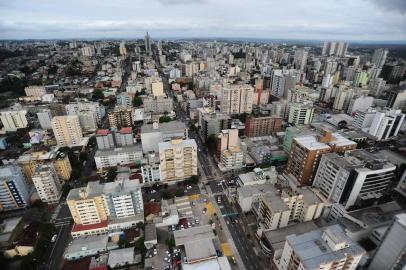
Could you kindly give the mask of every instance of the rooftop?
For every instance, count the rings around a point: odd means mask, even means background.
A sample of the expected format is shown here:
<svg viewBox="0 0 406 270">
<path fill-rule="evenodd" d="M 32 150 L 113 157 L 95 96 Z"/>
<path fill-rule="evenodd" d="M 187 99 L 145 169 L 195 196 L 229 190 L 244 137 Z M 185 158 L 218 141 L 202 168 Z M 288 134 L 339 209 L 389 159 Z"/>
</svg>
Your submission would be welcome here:
<svg viewBox="0 0 406 270">
<path fill-rule="evenodd" d="M 122 153 L 129 153 L 138 152 L 142 152 L 142 146 L 140 145 L 133 145 L 135 146 L 119 147 L 121 148 L 107 149 L 97 150 L 95 157 L 105 156 L 121 154 Z"/>
<path fill-rule="evenodd" d="M 74 225 L 71 232 L 76 232 L 92 230 L 104 228 L 107 228 L 108 221 L 106 220 L 99 223 L 86 225 L 78 224 L 74 224 Z"/>
<path fill-rule="evenodd" d="M 128 263 L 129 265 L 134 264 L 135 260 L 135 256 L 134 247 L 130 247 L 128 248 L 118 249 L 109 251 L 108 263 L 109 267 L 113 267 L 112 268 L 124 265 Z"/>
<path fill-rule="evenodd" d="M 216 250 L 213 243 L 212 239 L 202 239 L 185 243 L 184 245 L 186 256 L 189 262 L 205 260 L 211 258 L 216 257 Z"/>
<path fill-rule="evenodd" d="M 141 133 L 161 132 L 170 132 L 174 131 L 183 130 L 187 128 L 185 124 L 183 122 L 179 121 L 170 121 L 172 122 L 163 123 L 159 123 L 157 126 L 157 128 L 154 128 L 154 124 L 143 125 L 141 128 Z"/>
<path fill-rule="evenodd" d="M 102 235 L 98 236 L 89 236 L 82 238 L 73 239 L 71 243 L 69 245 L 66 251 L 67 254 L 69 254 L 87 250 L 101 250 L 106 248 L 108 240 L 109 235 Z"/>
<path fill-rule="evenodd" d="M 340 225 L 333 225 L 328 227 L 311 231 L 297 236 L 296 234 L 285 237 L 293 249 L 306 269 L 318 269 L 320 265 L 335 261 L 341 260 L 349 255 L 354 256 L 359 256 L 364 254 L 365 250 L 350 238 L 345 233 Z M 327 232 L 332 237 L 341 243 L 345 241 L 345 245 L 333 250 L 323 239 L 323 234 Z"/>
<path fill-rule="evenodd" d="M 187 243 L 196 241 L 204 239 L 211 239 L 215 238 L 212 228 L 210 225 L 203 225 L 201 226 L 194 227 L 186 229 L 174 231 L 174 234 L 175 242 L 177 246 L 184 245 Z"/>
</svg>

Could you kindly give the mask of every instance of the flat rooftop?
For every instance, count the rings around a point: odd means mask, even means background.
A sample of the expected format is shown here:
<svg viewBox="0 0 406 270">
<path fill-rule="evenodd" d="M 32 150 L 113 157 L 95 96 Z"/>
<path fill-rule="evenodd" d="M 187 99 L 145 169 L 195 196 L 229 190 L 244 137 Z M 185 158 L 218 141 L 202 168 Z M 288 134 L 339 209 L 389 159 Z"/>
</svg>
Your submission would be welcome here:
<svg viewBox="0 0 406 270">
<path fill-rule="evenodd" d="M 184 244 L 185 253 L 189 263 L 195 261 L 208 260 L 206 259 L 212 258 L 217 256 L 215 248 L 212 239 L 199 239 L 201 240 L 197 240 L 189 242 Z"/>
<path fill-rule="evenodd" d="M 185 124 L 183 122 L 179 121 L 172 121 L 170 122 L 164 123 L 160 123 L 158 124 L 158 128 L 155 129 L 153 124 L 151 124 L 143 125 L 141 128 L 141 133 L 163 132 L 169 132 L 174 131 L 183 130 L 187 128 Z"/>
<path fill-rule="evenodd" d="M 175 242 L 177 246 L 181 245 L 185 245 L 187 243 L 204 239 L 214 239 L 215 237 L 211 226 L 209 225 L 203 225 L 182 230 L 178 230 L 174 232 L 174 234 Z"/>
<path fill-rule="evenodd" d="M 135 146 L 130 146 L 117 148 L 111 149 L 100 149 L 96 151 L 95 157 L 105 156 L 121 154 L 122 153 L 127 153 L 142 152 L 142 146 L 140 145 L 133 145 Z"/>
<path fill-rule="evenodd" d="M 365 250 L 345 234 L 343 228 L 339 225 L 333 225 L 322 229 L 318 229 L 299 235 L 292 235 L 285 237 L 295 252 L 306 269 L 318 269 L 321 264 L 341 260 L 345 258 L 349 255 L 354 256 L 358 256 L 364 254 Z M 345 247 L 333 251 L 327 243 L 322 239 L 322 236 L 326 231 L 338 241 L 347 243 Z"/>
</svg>

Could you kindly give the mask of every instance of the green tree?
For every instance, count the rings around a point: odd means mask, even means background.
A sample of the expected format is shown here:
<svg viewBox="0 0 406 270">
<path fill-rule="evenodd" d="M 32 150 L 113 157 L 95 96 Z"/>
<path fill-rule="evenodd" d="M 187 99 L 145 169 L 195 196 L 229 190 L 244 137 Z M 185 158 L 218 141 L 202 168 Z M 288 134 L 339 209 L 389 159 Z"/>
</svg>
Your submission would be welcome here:
<svg viewBox="0 0 406 270">
<path fill-rule="evenodd" d="M 108 169 L 107 176 L 107 180 L 109 181 L 113 181 L 117 175 L 117 169 L 116 167 L 112 167 Z"/>
<path fill-rule="evenodd" d="M 199 179 L 197 175 L 194 175 L 190 177 L 188 182 L 191 184 L 197 184 Z"/>
<path fill-rule="evenodd" d="M 133 106 L 135 107 L 139 107 L 144 104 L 143 103 L 143 102 L 141 97 L 139 96 L 135 96 L 133 100 Z"/>
<path fill-rule="evenodd" d="M 173 197 L 171 192 L 168 190 L 164 190 L 161 195 L 162 198 L 165 199 L 169 199 Z"/>
<path fill-rule="evenodd" d="M 143 256 L 145 255 L 147 250 L 144 243 L 144 237 L 141 237 L 135 242 L 134 247 L 136 250 L 140 251 Z"/>
<path fill-rule="evenodd" d="M 99 100 L 104 99 L 104 95 L 102 90 L 101 89 L 97 89 L 93 91 L 92 99 L 96 101 Z"/>
<path fill-rule="evenodd" d="M 137 228 L 144 230 L 145 226 L 146 225 L 142 222 L 138 222 L 136 225 Z"/>
<path fill-rule="evenodd" d="M 159 123 L 163 123 L 172 121 L 171 117 L 169 116 L 164 115 L 166 116 L 161 116 L 159 119 Z"/>
<path fill-rule="evenodd" d="M 175 245 L 175 241 L 173 237 L 171 236 L 169 236 L 166 240 L 165 242 L 169 249 L 172 249 Z"/>
<path fill-rule="evenodd" d="M 178 189 L 175 191 L 175 195 L 176 197 L 180 197 L 184 196 L 184 190 L 182 189 Z"/>
</svg>

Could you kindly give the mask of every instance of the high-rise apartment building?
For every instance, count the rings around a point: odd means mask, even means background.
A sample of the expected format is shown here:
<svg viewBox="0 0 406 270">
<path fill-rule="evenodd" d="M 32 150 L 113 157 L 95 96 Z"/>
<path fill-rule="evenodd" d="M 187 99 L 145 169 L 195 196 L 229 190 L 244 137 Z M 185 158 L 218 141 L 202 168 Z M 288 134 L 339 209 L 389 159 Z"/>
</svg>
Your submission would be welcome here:
<svg viewBox="0 0 406 270">
<path fill-rule="evenodd" d="M 25 87 L 25 90 L 26 96 L 36 97 L 40 97 L 46 94 L 46 91 L 44 86 L 36 86 L 32 85 L 34 86 L 29 86 Z"/>
<path fill-rule="evenodd" d="M 271 90 L 271 94 L 276 97 L 280 97 L 284 96 L 285 90 L 285 77 L 281 70 L 273 70 L 272 73 L 272 80 L 270 88 Z"/>
<path fill-rule="evenodd" d="M 328 42 L 324 42 L 322 53 L 323 56 L 335 56 L 342 57 L 346 55 L 348 46 L 348 43 L 343 41 L 332 41 Z"/>
<path fill-rule="evenodd" d="M 312 104 L 304 103 L 294 103 L 289 105 L 289 115 L 288 122 L 297 126 L 306 125 L 310 124 L 312 122 L 314 114 L 314 109 Z"/>
<path fill-rule="evenodd" d="M 126 128 L 122 128 L 119 130 L 114 132 L 115 138 L 115 140 L 117 147 L 130 146 L 134 145 L 134 140 L 133 136 L 132 129 L 131 127 L 124 127 Z"/>
<path fill-rule="evenodd" d="M 237 114 L 248 113 L 248 114 L 252 112 L 252 107 L 254 95 L 254 89 L 251 85 L 245 84 L 228 84 L 223 86 L 221 93 L 221 112 L 228 114 Z"/>
<path fill-rule="evenodd" d="M 255 117 L 251 116 L 246 119 L 245 126 L 245 135 L 248 137 L 253 137 L 266 136 L 271 135 L 271 134 L 276 132 L 280 132 L 282 128 L 282 118 L 278 117 L 270 116 L 265 116 Z"/>
<path fill-rule="evenodd" d="M 194 139 L 189 139 L 185 140 L 179 139 L 174 139 L 169 142 L 162 142 L 158 144 L 159 150 L 159 155 L 161 166 L 161 176 L 162 182 L 170 183 L 187 179 L 194 175 L 197 175 L 197 145 Z"/>
<path fill-rule="evenodd" d="M 296 50 L 294 56 L 294 61 L 293 61 L 296 68 L 296 69 L 303 70 L 304 70 L 305 67 L 307 63 L 308 51 L 305 49 L 301 48 Z"/>
<path fill-rule="evenodd" d="M 406 110 L 406 89 L 394 89 L 388 92 L 388 100 L 386 106 L 387 107 L 396 110 Z"/>
<path fill-rule="evenodd" d="M 210 112 L 203 108 L 199 108 L 198 110 L 199 114 L 199 124 L 200 128 L 199 132 L 201 137 L 203 141 L 205 141 L 212 135 L 216 135 L 220 133 L 222 129 L 229 129 L 231 126 L 231 117 L 228 115 L 220 113 Z"/>
<path fill-rule="evenodd" d="M 370 90 L 370 94 L 376 97 L 379 97 L 385 88 L 386 86 L 386 81 L 382 78 L 374 78 L 369 81 L 368 88 Z"/>
<path fill-rule="evenodd" d="M 104 184 L 103 195 L 108 211 L 108 214 L 110 219 L 126 218 L 133 217 L 137 215 L 141 215 L 143 219 L 143 204 L 141 186 L 137 181 L 131 180 L 126 179 L 126 180 L 111 182 Z"/>
<path fill-rule="evenodd" d="M 14 165 L 0 167 L 0 212 L 3 211 L 14 210 L 24 208 L 28 205 L 29 201 L 30 193 L 30 189 L 27 183 L 24 175 L 22 171 L 18 166 Z"/>
<path fill-rule="evenodd" d="M 324 204 L 312 191 L 309 187 L 302 187 L 300 188 L 284 186 L 277 189 L 273 187 L 267 189 L 267 191 L 260 196 L 259 202 L 258 215 L 259 213 L 258 219 L 260 227 L 267 230 L 274 230 L 285 227 L 294 222 L 305 222 L 319 218 L 323 210 Z"/>
<path fill-rule="evenodd" d="M 282 270 L 298 270 L 302 269 L 311 270 L 320 270 L 318 269 L 329 270 L 342 269 L 355 270 L 362 257 L 367 252 L 359 245 L 348 236 L 340 225 L 333 225 L 327 227 L 315 230 L 299 235 L 294 234 L 287 236 L 280 260 L 277 263 L 277 269 Z"/>
<path fill-rule="evenodd" d="M 55 147 L 48 151 L 31 151 L 27 152 L 20 156 L 17 160 L 17 164 L 22 168 L 25 175 L 29 183 L 33 182 L 32 181 L 32 177 L 34 174 L 38 165 L 51 163 L 53 165 L 60 180 L 68 181 L 70 179 L 72 168 L 67 154 L 59 150 L 59 147 Z"/>
<path fill-rule="evenodd" d="M 386 231 L 382 242 L 375 253 L 369 266 L 368 270 L 393 269 L 404 269 L 406 265 L 406 214 L 402 213 L 395 216 L 392 223 Z"/>
<path fill-rule="evenodd" d="M 151 54 L 152 50 L 151 49 L 151 39 L 148 33 L 149 32 L 147 32 L 144 39 L 145 51 L 148 53 L 146 54 Z"/>
<path fill-rule="evenodd" d="M 52 125 L 51 123 L 52 119 L 52 115 L 50 110 L 46 109 L 41 112 L 38 112 L 37 115 L 40 125 L 42 129 L 46 129 L 47 130 L 52 129 Z"/>
<path fill-rule="evenodd" d="M 25 110 L 6 110 L 0 112 L 0 119 L 3 125 L 3 129 L 6 131 L 16 131 L 17 129 L 24 128 L 28 126 L 28 122 L 26 117 L 27 111 Z"/>
<path fill-rule="evenodd" d="M 58 146 L 71 146 L 80 144 L 83 138 L 82 131 L 79 120 L 79 117 L 76 115 L 69 115 L 65 116 L 59 116 L 53 117 L 51 122 L 54 135 L 57 142 Z"/>
<path fill-rule="evenodd" d="M 96 140 L 98 147 L 98 149 L 107 149 L 114 148 L 115 146 L 113 135 L 111 131 L 107 129 L 100 129 L 102 130 L 97 130 L 96 135 Z"/>
<path fill-rule="evenodd" d="M 82 47 L 81 50 L 82 55 L 87 57 L 91 57 L 95 55 L 95 50 L 94 46 L 84 46 L 86 47 Z"/>
<path fill-rule="evenodd" d="M 344 156 L 340 156 L 336 153 L 329 153 L 322 156 L 313 182 L 313 186 L 319 189 L 320 193 L 327 199 L 334 203 L 341 203 L 346 209 L 352 206 L 374 198 L 378 199 L 384 193 L 395 176 L 396 166 L 381 158 L 364 150 L 354 150 L 352 151 L 347 151 Z"/>
<path fill-rule="evenodd" d="M 127 107 L 120 106 L 116 106 L 114 109 L 108 112 L 108 119 L 110 127 L 115 129 L 119 129 L 125 127 L 130 127 L 133 125 L 132 114 L 132 109 Z"/>
<path fill-rule="evenodd" d="M 32 177 L 32 180 L 40 198 L 42 202 L 52 203 L 56 203 L 59 201 L 61 194 L 61 182 L 59 178 L 53 165 L 49 163 L 47 164 L 42 164 L 37 166 L 35 172 Z"/>
<path fill-rule="evenodd" d="M 373 55 L 372 58 L 372 62 L 376 67 L 381 68 L 383 67 L 386 61 L 389 50 L 384 48 L 380 48 L 375 50 Z"/>
<path fill-rule="evenodd" d="M 324 154 L 331 152 L 343 153 L 348 150 L 352 150 L 356 148 L 357 144 L 352 141 L 347 139 L 338 133 L 332 133 L 328 131 L 323 131 L 323 133 L 319 136 L 312 135 L 300 136 L 293 139 L 288 164 L 286 169 L 286 173 L 291 176 L 301 185 L 305 185 L 310 184 L 316 171 L 320 158 Z"/>
<path fill-rule="evenodd" d="M 386 140 L 397 135 L 402 125 L 405 118 L 405 114 L 404 114 L 399 110 L 389 110 L 381 112 L 376 112 L 376 113 L 369 129 L 368 133 L 373 136 L 378 140 Z"/>
<path fill-rule="evenodd" d="M 103 188 L 105 187 L 97 182 L 88 182 L 87 187 L 72 189 L 69 193 L 66 200 L 73 219 L 76 224 L 84 225 L 95 224 L 99 223 L 103 221 L 107 220 L 108 214 L 108 210 L 105 199 L 103 195 Z"/>
</svg>

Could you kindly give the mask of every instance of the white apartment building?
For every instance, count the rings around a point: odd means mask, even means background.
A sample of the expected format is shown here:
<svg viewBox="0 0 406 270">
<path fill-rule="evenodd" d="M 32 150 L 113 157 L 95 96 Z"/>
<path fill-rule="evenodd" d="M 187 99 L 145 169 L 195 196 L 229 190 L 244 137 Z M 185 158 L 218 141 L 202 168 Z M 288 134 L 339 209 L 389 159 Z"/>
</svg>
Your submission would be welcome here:
<svg viewBox="0 0 406 270">
<path fill-rule="evenodd" d="M 106 204 L 109 218 L 113 219 L 120 218 L 124 218 L 133 217 L 141 214 L 143 219 L 143 205 L 142 194 L 140 184 L 136 181 L 130 180 L 126 180 L 111 182 L 104 184 L 103 194 L 104 200 Z"/>
<path fill-rule="evenodd" d="M 52 129 L 52 123 L 51 125 L 52 116 L 51 111 L 47 109 L 40 112 L 38 112 L 37 115 L 40 125 L 42 129 L 46 129 L 47 130 Z"/>
<path fill-rule="evenodd" d="M 95 161 L 97 170 L 102 170 L 110 167 L 114 167 L 120 165 L 127 165 L 136 163 L 140 165 L 143 158 L 142 148 L 138 146 L 131 146 L 127 147 L 124 147 L 109 149 L 98 150 L 95 155 Z"/>
<path fill-rule="evenodd" d="M 312 105 L 313 104 L 299 103 L 294 103 L 289 105 L 289 113 L 288 122 L 297 126 L 306 125 L 310 124 L 312 122 L 314 114 L 314 109 Z"/>
<path fill-rule="evenodd" d="M 321 269 L 326 270 L 342 269 L 355 270 L 362 257 L 367 252 L 348 236 L 340 225 L 333 225 L 331 226 L 315 230 L 299 235 L 293 234 L 286 237 L 286 241 L 283 249 L 281 258 L 275 262 L 277 269 L 282 270 L 304 269 L 309 270 L 317 270 Z"/>
<path fill-rule="evenodd" d="M 240 146 L 233 146 L 229 147 L 221 153 L 221 162 L 219 165 L 220 169 L 223 167 L 227 170 L 242 168 L 244 165 L 244 154 Z"/>
<path fill-rule="evenodd" d="M 262 195 L 259 202 L 258 217 L 259 225 L 261 228 L 274 230 L 288 226 L 291 222 L 305 222 L 319 218 L 324 208 L 324 204 L 313 192 L 309 187 L 298 188 L 293 186 L 291 187 L 284 187 L 279 191 L 275 189 L 271 192 L 270 190 Z"/>
<path fill-rule="evenodd" d="M 378 140 L 386 140 L 397 135 L 402 125 L 405 118 L 405 114 L 404 114 L 399 110 L 389 110 L 382 112 L 377 112 L 372 123 L 368 133 L 373 136 Z"/>
<path fill-rule="evenodd" d="M 103 130 L 97 130 L 96 135 L 96 140 L 98 148 L 99 149 L 107 149 L 114 148 L 115 146 L 115 145 L 112 132 L 110 130 L 106 129 L 101 129 Z"/>
<path fill-rule="evenodd" d="M 189 178 L 194 175 L 197 175 L 197 145 L 194 139 L 188 139 L 184 140 L 180 139 L 173 139 L 168 142 L 162 142 L 158 144 L 161 169 L 161 178 L 162 182 L 172 183 L 178 181 L 184 180 Z"/>
<path fill-rule="evenodd" d="M 85 100 L 78 100 L 77 102 L 68 104 L 65 107 L 67 115 L 76 115 L 82 112 L 90 112 L 94 113 L 96 117 L 97 123 L 100 123 L 102 119 L 105 115 L 106 114 L 105 107 L 97 102 L 93 102 Z"/>
<path fill-rule="evenodd" d="M 46 94 L 46 91 L 44 86 L 37 86 L 31 85 L 33 86 L 29 86 L 25 87 L 25 90 L 26 96 L 37 97 L 41 97 Z"/>
<path fill-rule="evenodd" d="M 276 97 L 280 97 L 284 96 L 285 88 L 285 78 L 283 72 L 282 74 L 282 70 L 273 70 L 272 73 L 271 92 L 272 95 Z"/>
<path fill-rule="evenodd" d="M 7 111 L 1 111 L 0 114 L 0 119 L 4 127 L 3 129 L 6 131 L 15 131 L 18 129 L 27 127 L 28 123 L 26 116 L 27 112 L 26 110 L 11 110 Z"/>
<path fill-rule="evenodd" d="M 371 109 L 370 110 L 364 111 L 356 111 L 354 115 L 354 119 L 352 125 L 354 127 L 362 130 L 366 132 L 368 132 L 369 128 L 370 128 L 375 117 L 376 111 Z"/>
<path fill-rule="evenodd" d="M 365 96 L 363 95 L 361 96 L 352 98 L 350 101 L 347 111 L 348 114 L 351 115 L 355 112 L 358 111 L 367 111 L 373 104 L 374 98 L 369 96 Z"/>
<path fill-rule="evenodd" d="M 381 196 L 395 176 L 396 166 L 381 158 L 363 150 L 355 150 L 351 151 L 347 151 L 343 157 L 335 153 L 323 154 L 312 186 L 318 188 L 321 194 L 327 199 L 334 203 L 341 203 L 346 209 L 364 200 L 378 198 Z"/>
<path fill-rule="evenodd" d="M 222 87 L 221 96 L 221 112 L 228 114 L 237 114 L 248 113 L 248 114 L 252 112 L 252 108 L 254 93 L 254 88 L 247 84 L 227 84 Z"/>
<path fill-rule="evenodd" d="M 82 47 L 81 50 L 82 55 L 87 57 L 91 57 L 95 55 L 95 48 L 92 46 L 85 46 L 87 47 Z"/>
<path fill-rule="evenodd" d="M 61 195 L 61 182 L 57 175 L 54 166 L 49 163 L 47 164 L 42 164 L 37 166 L 35 172 L 32 177 L 32 180 L 39 196 L 42 202 L 53 203 L 58 203 Z"/>
<path fill-rule="evenodd" d="M 308 51 L 304 49 L 298 49 L 295 51 L 294 58 L 294 63 L 296 67 L 296 69 L 303 70 L 304 70 L 305 67 L 307 63 Z"/>
<path fill-rule="evenodd" d="M 82 131 L 79 120 L 79 117 L 76 115 L 69 115 L 67 116 L 59 116 L 53 117 L 51 123 L 53 132 L 58 145 L 59 146 L 69 146 L 76 145 L 80 144 L 83 138 Z"/>
</svg>

